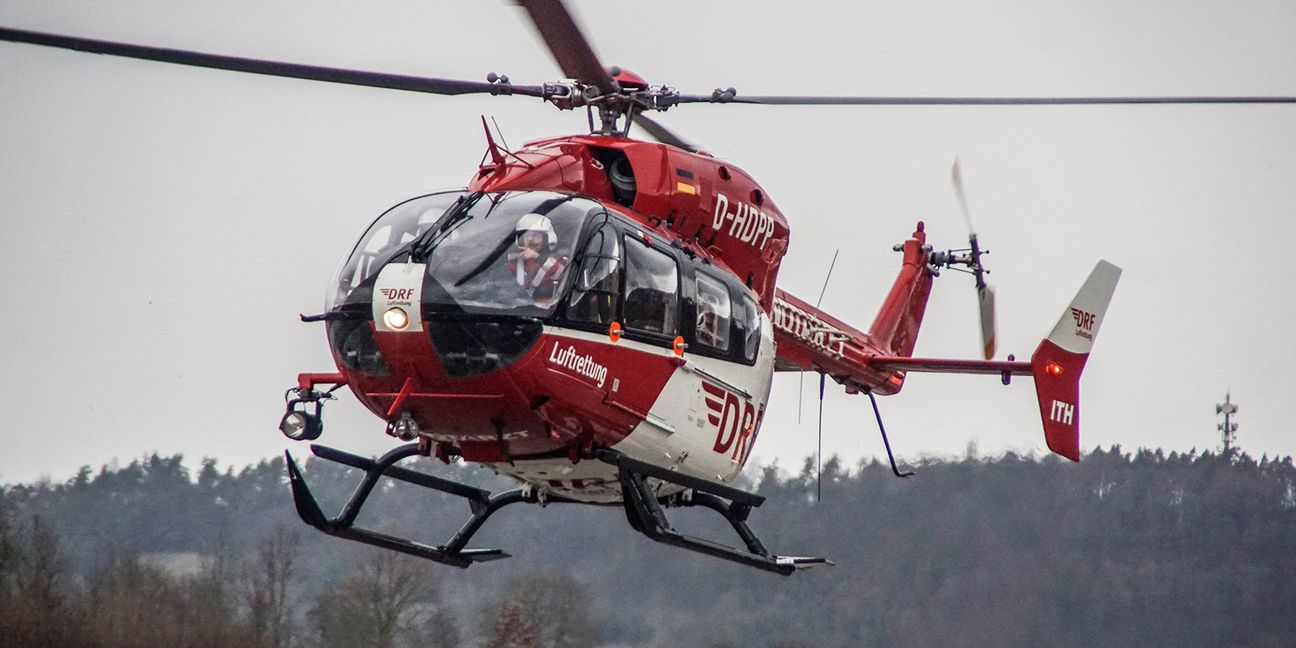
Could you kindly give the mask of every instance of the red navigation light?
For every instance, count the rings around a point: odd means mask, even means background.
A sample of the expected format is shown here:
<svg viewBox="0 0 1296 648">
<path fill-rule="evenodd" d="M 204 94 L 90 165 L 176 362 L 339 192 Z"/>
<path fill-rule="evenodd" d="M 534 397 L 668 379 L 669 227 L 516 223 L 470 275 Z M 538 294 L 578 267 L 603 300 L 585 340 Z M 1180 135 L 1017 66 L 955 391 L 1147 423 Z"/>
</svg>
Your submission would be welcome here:
<svg viewBox="0 0 1296 648">
<path fill-rule="evenodd" d="M 1051 362 L 1046 365 L 1045 371 L 1055 377 L 1060 376 L 1063 372 L 1062 366 L 1055 362 Z"/>
</svg>

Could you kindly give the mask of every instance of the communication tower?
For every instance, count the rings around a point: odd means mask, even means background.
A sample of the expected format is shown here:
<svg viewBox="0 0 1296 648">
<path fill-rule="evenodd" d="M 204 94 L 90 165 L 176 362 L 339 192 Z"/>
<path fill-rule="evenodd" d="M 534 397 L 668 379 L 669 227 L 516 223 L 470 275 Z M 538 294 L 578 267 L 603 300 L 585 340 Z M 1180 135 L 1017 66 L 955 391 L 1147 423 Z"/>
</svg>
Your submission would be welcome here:
<svg viewBox="0 0 1296 648">
<path fill-rule="evenodd" d="M 1217 425 L 1217 429 L 1221 431 L 1222 435 L 1225 454 L 1229 453 L 1235 440 L 1238 424 L 1231 421 L 1231 417 L 1237 413 L 1239 409 L 1237 405 L 1231 402 L 1231 390 L 1226 393 L 1226 398 L 1224 402 L 1216 405 L 1216 413 L 1224 415 L 1224 422 Z"/>
</svg>

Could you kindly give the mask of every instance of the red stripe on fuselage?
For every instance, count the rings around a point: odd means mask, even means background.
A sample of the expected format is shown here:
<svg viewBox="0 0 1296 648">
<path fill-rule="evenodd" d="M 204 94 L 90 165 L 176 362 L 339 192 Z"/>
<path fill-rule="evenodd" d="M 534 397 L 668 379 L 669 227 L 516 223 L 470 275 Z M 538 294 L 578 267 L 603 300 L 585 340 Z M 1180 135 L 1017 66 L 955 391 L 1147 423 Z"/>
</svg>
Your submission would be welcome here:
<svg viewBox="0 0 1296 648">
<path fill-rule="evenodd" d="M 613 343 L 599 335 L 554 330 L 541 335 L 535 346 L 514 364 L 480 376 L 447 377 L 425 333 L 378 333 L 374 335 L 389 369 L 389 375 L 380 377 L 347 371 L 346 375 L 358 398 L 376 415 L 390 421 L 408 412 L 425 432 L 438 441 L 460 448 L 467 460 L 494 461 L 555 452 L 576 445 L 614 445 L 624 439 L 656 402 L 679 363 L 669 350 L 627 340 Z M 396 411 L 388 412 L 399 393 L 406 394 Z"/>
</svg>

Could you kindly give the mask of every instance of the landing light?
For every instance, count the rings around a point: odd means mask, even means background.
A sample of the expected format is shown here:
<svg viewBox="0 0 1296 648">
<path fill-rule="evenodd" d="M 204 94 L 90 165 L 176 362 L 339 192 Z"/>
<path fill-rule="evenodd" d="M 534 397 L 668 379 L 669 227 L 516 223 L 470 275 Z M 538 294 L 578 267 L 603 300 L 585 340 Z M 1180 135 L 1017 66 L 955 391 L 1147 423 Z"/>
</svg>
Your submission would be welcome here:
<svg viewBox="0 0 1296 648">
<path fill-rule="evenodd" d="M 416 421 L 410 416 L 408 412 L 404 412 L 398 420 L 391 425 L 390 434 L 404 441 L 411 441 L 419 436 L 420 429 Z"/>
<path fill-rule="evenodd" d="M 279 429 L 288 438 L 296 441 L 305 440 L 313 440 L 319 438 L 322 431 L 322 425 L 319 418 L 302 411 L 289 411 L 282 417 Z"/>
<path fill-rule="evenodd" d="M 384 322 L 388 328 L 395 330 L 403 330 L 409 325 L 409 317 L 405 310 L 399 307 L 392 307 L 385 312 L 383 316 Z"/>
</svg>

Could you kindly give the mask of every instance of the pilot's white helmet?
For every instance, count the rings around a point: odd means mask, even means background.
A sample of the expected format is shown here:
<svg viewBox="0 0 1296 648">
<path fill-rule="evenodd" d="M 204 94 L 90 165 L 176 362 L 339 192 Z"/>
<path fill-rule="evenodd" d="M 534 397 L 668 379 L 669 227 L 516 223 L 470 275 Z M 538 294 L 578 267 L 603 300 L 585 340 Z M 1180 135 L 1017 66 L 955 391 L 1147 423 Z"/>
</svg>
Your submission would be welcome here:
<svg viewBox="0 0 1296 648">
<path fill-rule="evenodd" d="M 515 227 L 515 236 L 520 242 L 520 238 L 523 233 L 529 231 L 539 231 L 544 233 L 547 246 L 552 249 L 557 245 L 558 240 L 551 221 L 547 216 L 537 213 L 528 213 L 520 218 Z"/>
</svg>

